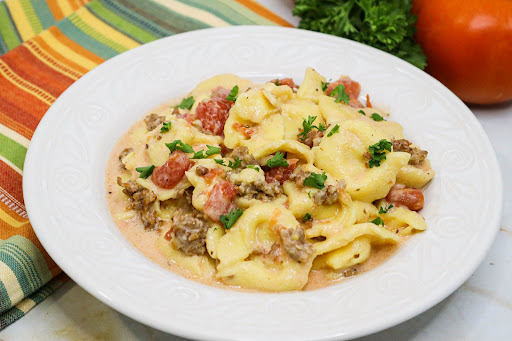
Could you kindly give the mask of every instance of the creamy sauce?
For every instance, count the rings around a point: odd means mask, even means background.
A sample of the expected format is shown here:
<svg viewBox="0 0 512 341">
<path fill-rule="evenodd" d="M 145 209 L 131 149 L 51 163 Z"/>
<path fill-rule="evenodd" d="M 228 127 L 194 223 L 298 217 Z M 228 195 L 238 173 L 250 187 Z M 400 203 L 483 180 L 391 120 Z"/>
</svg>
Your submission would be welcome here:
<svg viewBox="0 0 512 341">
<path fill-rule="evenodd" d="M 129 178 L 133 173 L 123 168 L 119 159 L 119 154 L 126 148 L 134 146 L 133 140 L 136 130 L 146 127 L 143 118 L 132 126 L 128 132 L 122 136 L 113 149 L 107 164 L 105 185 L 108 207 L 114 221 L 123 235 L 137 250 L 157 264 L 184 277 L 212 286 L 249 292 L 257 292 L 253 290 L 225 285 L 214 277 L 203 277 L 194 275 L 167 257 L 159 250 L 158 243 L 160 235 L 159 231 L 145 231 L 140 218 L 136 214 L 126 220 L 126 207 L 129 203 L 126 196 L 117 184 L 117 176 Z M 311 270 L 308 281 L 303 289 L 304 291 L 322 288 L 348 279 L 352 276 L 368 271 L 381 264 L 395 253 L 407 238 L 402 237 L 399 243 L 394 245 L 372 246 L 370 258 L 361 264 L 337 271 L 324 269 Z M 150 113 L 160 113 L 170 107 L 168 103 Z"/>
</svg>

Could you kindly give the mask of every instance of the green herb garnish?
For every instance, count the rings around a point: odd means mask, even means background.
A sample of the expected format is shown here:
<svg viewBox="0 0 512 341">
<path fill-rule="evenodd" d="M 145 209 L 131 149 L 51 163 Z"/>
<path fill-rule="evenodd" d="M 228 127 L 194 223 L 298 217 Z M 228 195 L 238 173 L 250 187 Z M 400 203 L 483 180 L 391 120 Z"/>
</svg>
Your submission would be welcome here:
<svg viewBox="0 0 512 341">
<path fill-rule="evenodd" d="M 180 104 L 176 106 L 175 107 L 183 109 L 187 109 L 190 110 L 193 105 L 194 105 L 195 101 L 193 97 L 194 96 L 191 96 L 187 98 L 184 98 Z"/>
<path fill-rule="evenodd" d="M 361 114 L 366 116 L 366 113 L 362 110 L 357 111 Z"/>
<path fill-rule="evenodd" d="M 377 143 L 368 147 L 370 152 L 371 158 L 368 162 L 369 167 L 371 168 L 380 166 L 381 161 L 386 159 L 386 150 L 390 152 L 392 147 L 392 143 L 384 139 L 382 139 Z"/>
<path fill-rule="evenodd" d="M 140 173 L 139 178 L 143 178 L 145 179 L 149 177 L 153 172 L 155 168 L 154 164 L 146 167 L 140 167 L 136 168 L 136 171 Z"/>
<path fill-rule="evenodd" d="M 224 160 L 222 159 L 214 159 L 214 161 L 218 164 L 225 166 Z"/>
<path fill-rule="evenodd" d="M 388 212 L 393 206 L 394 205 L 389 205 L 388 207 L 384 209 L 385 208 L 381 207 L 380 208 L 378 213 L 380 214 L 384 214 Z"/>
<path fill-rule="evenodd" d="M 275 155 L 270 159 L 267 162 L 267 166 L 271 168 L 280 167 L 288 167 L 289 165 L 286 159 L 284 159 L 284 153 L 277 151 Z"/>
<path fill-rule="evenodd" d="M 302 219 L 303 222 L 305 222 L 313 218 L 311 217 L 310 213 L 306 213 L 304 217 Z"/>
<path fill-rule="evenodd" d="M 172 123 L 170 121 L 168 122 L 164 122 L 163 125 L 160 130 L 160 133 L 164 133 L 169 131 L 171 128 Z"/>
<path fill-rule="evenodd" d="M 316 126 L 312 123 L 316 120 L 317 116 L 309 116 L 308 114 L 308 119 L 303 119 L 302 125 L 303 127 L 303 131 L 297 135 L 303 142 L 306 138 L 309 132 L 314 128 L 315 128 L 319 130 L 321 129 Z M 323 124 L 320 124 L 321 127 L 324 128 Z"/>
<path fill-rule="evenodd" d="M 317 129 L 322 132 L 326 130 L 327 128 L 326 126 L 321 123 L 320 122 Z"/>
<path fill-rule="evenodd" d="M 205 152 L 202 150 L 195 152 L 192 158 L 193 159 L 203 159 L 213 155 L 218 154 L 221 152 L 221 149 L 222 148 L 209 145 L 207 145 L 208 150 Z"/>
<path fill-rule="evenodd" d="M 325 181 L 327 178 L 325 171 L 321 174 L 319 174 L 312 172 L 310 176 L 305 179 L 303 184 L 306 186 L 312 187 L 314 188 L 321 189 L 325 187 L 324 185 Z"/>
<path fill-rule="evenodd" d="M 374 224 L 377 225 L 383 225 L 384 227 L 384 221 L 379 217 L 375 219 L 370 222 Z"/>
<path fill-rule="evenodd" d="M 226 229 L 230 229 L 237 220 L 242 216 L 243 212 L 244 211 L 238 208 L 235 209 L 231 208 L 230 212 L 226 215 L 222 215 L 220 216 L 220 220 L 223 224 L 225 228 Z"/>
<path fill-rule="evenodd" d="M 336 124 L 327 135 L 327 137 L 329 137 L 336 133 L 339 133 L 339 128 L 341 127 L 337 124 Z"/>
<path fill-rule="evenodd" d="M 375 121 L 380 122 L 378 121 L 382 121 L 385 119 L 382 116 L 376 113 L 373 113 L 371 116 L 371 118 Z"/>
<path fill-rule="evenodd" d="M 235 162 L 232 162 L 230 159 L 228 166 L 229 167 L 233 169 L 237 169 L 241 164 L 241 159 L 238 158 L 238 156 L 235 160 Z"/>
<path fill-rule="evenodd" d="M 247 168 L 253 169 L 259 172 L 260 170 L 260 168 L 258 166 L 254 165 L 247 165 Z"/>
<path fill-rule="evenodd" d="M 239 88 L 236 84 L 231 90 L 229 95 L 226 98 L 226 100 L 231 101 L 236 101 L 239 89 Z"/>
<path fill-rule="evenodd" d="M 189 145 L 185 143 L 184 143 L 180 140 L 174 140 L 173 142 L 169 143 L 165 143 L 165 144 L 169 149 L 171 153 L 176 150 L 180 150 L 186 153 L 194 153 L 194 152 L 193 148 Z"/>
<path fill-rule="evenodd" d="M 325 92 L 327 90 L 328 86 L 330 83 L 328 82 L 322 82 L 322 90 Z"/>
<path fill-rule="evenodd" d="M 343 102 L 347 104 L 348 104 L 350 100 L 350 98 L 346 91 L 345 87 L 343 84 L 339 84 L 338 86 L 331 91 L 330 95 L 331 97 L 335 97 L 336 95 L 335 103 Z"/>
</svg>

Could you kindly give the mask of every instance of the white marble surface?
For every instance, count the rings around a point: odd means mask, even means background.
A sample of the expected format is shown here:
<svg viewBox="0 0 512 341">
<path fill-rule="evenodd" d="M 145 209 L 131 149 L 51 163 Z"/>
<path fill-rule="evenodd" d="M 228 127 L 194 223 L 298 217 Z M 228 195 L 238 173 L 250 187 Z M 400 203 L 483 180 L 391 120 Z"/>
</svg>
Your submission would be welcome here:
<svg viewBox="0 0 512 341">
<path fill-rule="evenodd" d="M 509 150 L 512 142 L 512 102 L 507 104 L 490 107 L 470 107 L 485 129 L 497 153 L 504 179 L 504 210 L 501 222 L 501 228 L 495 241 L 486 257 L 475 273 L 454 293 L 446 299 L 426 312 L 404 323 L 379 333 L 358 339 L 358 341 L 399 340 L 427 341 L 446 340 L 512 340 L 512 179 L 509 175 L 512 171 L 512 154 Z M 180 341 L 184 339 L 152 329 L 118 313 L 96 299 L 70 280 L 53 295 L 36 307 L 25 317 L 0 332 L 0 341 L 34 340 L 38 341 L 53 340 L 57 341 L 94 340 L 118 341 L 145 340 Z M 291 16 L 292 0 L 259 0 L 295 25 L 299 21 Z"/>
</svg>

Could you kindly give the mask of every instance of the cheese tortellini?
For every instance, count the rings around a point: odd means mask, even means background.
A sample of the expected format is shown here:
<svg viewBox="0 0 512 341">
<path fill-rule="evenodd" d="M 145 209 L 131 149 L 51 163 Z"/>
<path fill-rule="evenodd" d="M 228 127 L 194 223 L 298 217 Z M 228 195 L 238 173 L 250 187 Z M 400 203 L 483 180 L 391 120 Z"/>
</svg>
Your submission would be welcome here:
<svg viewBox="0 0 512 341">
<path fill-rule="evenodd" d="M 160 234 L 156 246 L 169 263 L 182 269 L 191 277 L 210 284 L 264 291 L 286 291 L 312 289 L 333 283 L 337 279 L 365 270 L 364 264 L 383 246 L 400 245 L 408 236 L 426 229 L 425 219 L 416 212 L 423 207 L 423 189 L 434 176 L 426 151 L 406 140 L 401 125 L 386 119 L 387 113 L 363 105 L 359 99 L 360 85 L 345 75 L 331 84 L 313 69 L 308 67 L 302 84 L 298 86 L 290 79 L 275 80 L 258 85 L 234 75 L 220 75 L 204 81 L 174 105 L 162 107 L 135 124 L 122 141 L 121 165 L 116 172 L 119 198 L 128 207 L 112 214 Z"/>
</svg>

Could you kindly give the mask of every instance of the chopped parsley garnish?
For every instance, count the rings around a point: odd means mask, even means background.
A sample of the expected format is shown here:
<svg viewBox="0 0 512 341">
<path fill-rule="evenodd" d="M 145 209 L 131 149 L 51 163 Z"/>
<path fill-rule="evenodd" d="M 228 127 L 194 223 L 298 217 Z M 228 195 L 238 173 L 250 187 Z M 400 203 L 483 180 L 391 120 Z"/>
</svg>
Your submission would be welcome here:
<svg viewBox="0 0 512 341">
<path fill-rule="evenodd" d="M 225 166 L 224 160 L 222 159 L 214 159 L 214 161 L 218 164 Z"/>
<path fill-rule="evenodd" d="M 222 215 L 220 216 L 220 220 L 223 224 L 225 228 L 226 229 L 230 229 L 243 213 L 243 210 L 242 210 L 238 208 L 234 209 L 232 208 L 228 214 L 226 215 Z"/>
<path fill-rule="evenodd" d="M 371 118 L 375 121 L 380 122 L 378 121 L 382 121 L 385 119 L 382 116 L 376 113 L 373 113 L 371 116 Z"/>
<path fill-rule="evenodd" d="M 164 122 L 162 128 L 160 129 L 160 133 L 164 133 L 169 131 L 171 128 L 172 123 L 170 121 L 168 122 Z"/>
<path fill-rule="evenodd" d="M 193 105 L 194 105 L 195 101 L 193 97 L 194 96 L 191 96 L 187 98 L 184 98 L 180 104 L 176 106 L 175 107 L 183 109 L 187 109 L 190 110 Z"/>
<path fill-rule="evenodd" d="M 205 153 L 203 149 L 199 151 L 194 153 L 192 159 L 203 159 L 212 155 L 219 154 L 221 151 L 221 149 L 222 148 L 209 145 L 207 145 L 208 150 Z"/>
<path fill-rule="evenodd" d="M 305 222 L 311 219 L 312 219 L 311 215 L 310 213 L 306 213 L 304 217 L 302 219 L 303 222 Z"/>
<path fill-rule="evenodd" d="M 306 186 L 312 187 L 314 188 L 321 189 L 325 187 L 324 185 L 325 181 L 327 178 L 325 171 L 321 174 L 319 174 L 312 172 L 310 176 L 305 179 L 303 184 Z"/>
<path fill-rule="evenodd" d="M 350 98 L 346 91 L 345 86 L 342 84 L 340 84 L 334 88 L 330 94 L 331 97 L 336 97 L 335 101 L 336 103 L 343 102 L 346 104 L 348 104 L 350 100 Z"/>
<path fill-rule="evenodd" d="M 383 225 L 384 227 L 384 221 L 379 217 L 375 219 L 370 222 L 374 224 L 377 225 Z"/>
<path fill-rule="evenodd" d="M 328 86 L 330 83 L 328 82 L 322 82 L 322 90 L 325 92 L 327 90 Z"/>
<path fill-rule="evenodd" d="M 253 169 L 259 172 L 260 170 L 260 168 L 258 166 L 254 165 L 247 165 L 247 168 Z"/>
<path fill-rule="evenodd" d="M 327 135 L 327 137 L 329 137 L 336 133 L 339 133 L 339 128 L 341 127 L 337 124 L 336 124 Z"/>
<path fill-rule="evenodd" d="M 238 94 L 239 88 L 236 84 L 231 90 L 229 95 L 226 98 L 226 100 L 231 101 L 236 101 Z"/>
<path fill-rule="evenodd" d="M 366 116 L 366 113 L 362 110 L 357 111 L 361 114 Z"/>
<path fill-rule="evenodd" d="M 388 212 L 393 206 L 394 205 L 390 205 L 386 208 L 380 207 L 380 208 L 378 213 L 380 214 L 384 214 Z"/>
<path fill-rule="evenodd" d="M 169 143 L 165 143 L 165 144 L 169 149 L 171 153 L 176 150 L 180 150 L 186 153 L 194 153 L 194 152 L 193 148 L 189 145 L 185 143 L 184 143 L 180 140 L 174 140 L 173 142 Z"/>
<path fill-rule="evenodd" d="M 228 166 L 229 167 L 233 169 L 237 169 L 241 164 L 241 159 L 238 158 L 238 156 L 235 160 L 235 162 L 232 162 L 230 159 Z"/>
<path fill-rule="evenodd" d="M 271 168 L 280 167 L 288 167 L 289 165 L 286 159 L 284 159 L 284 153 L 277 151 L 277 152 L 272 158 L 267 161 L 267 166 Z"/>
<path fill-rule="evenodd" d="M 145 167 L 140 167 L 136 168 L 136 171 L 140 173 L 140 174 L 139 178 L 143 178 L 145 179 L 149 177 L 153 172 L 155 168 L 154 164 L 149 166 Z"/>
<path fill-rule="evenodd" d="M 371 168 L 380 166 L 381 161 L 386 159 L 386 150 L 390 152 L 392 147 L 392 143 L 384 139 L 382 139 L 377 143 L 368 147 L 370 152 L 371 158 L 368 162 L 369 167 Z"/>
<path fill-rule="evenodd" d="M 274 83 L 275 83 L 276 87 L 277 86 L 281 85 L 279 84 L 279 80 L 277 78 Z"/>
<path fill-rule="evenodd" d="M 303 127 L 303 131 L 297 135 L 304 142 L 309 132 L 314 128 L 318 129 L 320 131 L 324 131 L 327 129 L 326 126 L 321 123 L 320 123 L 318 127 L 312 124 L 316 120 L 317 116 L 309 116 L 308 114 L 308 119 L 303 119 L 302 125 Z"/>
</svg>

